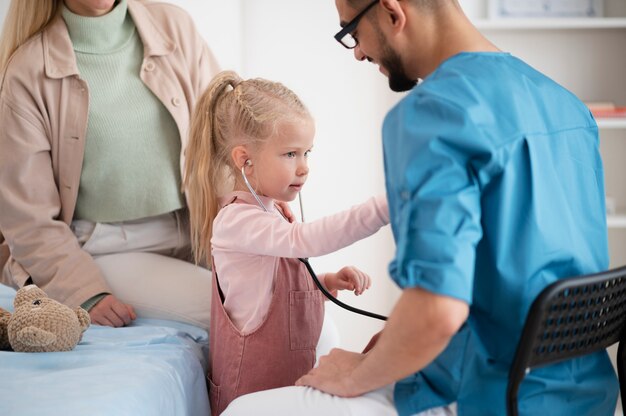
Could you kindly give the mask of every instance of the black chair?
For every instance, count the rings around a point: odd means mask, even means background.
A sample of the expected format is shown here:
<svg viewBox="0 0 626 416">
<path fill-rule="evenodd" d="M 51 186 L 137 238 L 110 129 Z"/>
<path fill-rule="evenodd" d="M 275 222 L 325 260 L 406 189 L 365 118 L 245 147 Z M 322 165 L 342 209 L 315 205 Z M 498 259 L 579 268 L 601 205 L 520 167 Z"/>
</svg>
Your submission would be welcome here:
<svg viewBox="0 0 626 416">
<path fill-rule="evenodd" d="M 626 335 L 624 328 L 626 323 L 626 266 L 600 273 L 558 280 L 544 289 L 537 297 L 530 308 L 510 371 L 507 389 L 507 405 L 508 415 L 518 416 L 518 389 L 526 374 L 533 368 L 550 364 L 596 352 L 619 342 L 617 363 L 623 411 L 626 416 L 626 369 L 625 354 L 626 342 L 622 342 Z"/>
</svg>

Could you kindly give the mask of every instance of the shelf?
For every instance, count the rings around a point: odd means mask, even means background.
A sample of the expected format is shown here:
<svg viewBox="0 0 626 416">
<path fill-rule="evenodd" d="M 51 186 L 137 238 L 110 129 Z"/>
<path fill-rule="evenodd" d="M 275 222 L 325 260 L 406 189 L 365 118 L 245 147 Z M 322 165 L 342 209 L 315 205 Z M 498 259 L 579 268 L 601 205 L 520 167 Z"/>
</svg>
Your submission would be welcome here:
<svg viewBox="0 0 626 416">
<path fill-rule="evenodd" d="M 576 29 L 626 29 L 626 18 L 498 18 L 496 19 L 478 19 L 473 22 L 478 29 L 507 30 L 526 30 L 530 29 L 541 30 Z"/>
<path fill-rule="evenodd" d="M 626 215 L 621 214 L 623 215 L 608 215 L 607 218 L 607 224 L 608 228 L 626 228 Z"/>
<path fill-rule="evenodd" d="M 618 118 L 597 118 L 596 121 L 600 129 L 626 129 L 626 117 L 622 117 Z"/>
</svg>

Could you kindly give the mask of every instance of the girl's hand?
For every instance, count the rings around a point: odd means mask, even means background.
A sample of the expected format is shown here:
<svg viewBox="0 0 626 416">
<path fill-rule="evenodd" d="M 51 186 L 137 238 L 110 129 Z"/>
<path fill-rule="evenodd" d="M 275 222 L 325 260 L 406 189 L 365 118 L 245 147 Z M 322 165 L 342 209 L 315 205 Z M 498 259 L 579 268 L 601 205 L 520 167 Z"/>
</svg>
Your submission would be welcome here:
<svg viewBox="0 0 626 416">
<path fill-rule="evenodd" d="M 371 286 L 371 279 L 367 274 L 352 266 L 346 266 L 336 273 L 327 273 L 324 280 L 325 286 L 329 291 L 344 290 L 351 290 L 358 296 Z"/>
</svg>

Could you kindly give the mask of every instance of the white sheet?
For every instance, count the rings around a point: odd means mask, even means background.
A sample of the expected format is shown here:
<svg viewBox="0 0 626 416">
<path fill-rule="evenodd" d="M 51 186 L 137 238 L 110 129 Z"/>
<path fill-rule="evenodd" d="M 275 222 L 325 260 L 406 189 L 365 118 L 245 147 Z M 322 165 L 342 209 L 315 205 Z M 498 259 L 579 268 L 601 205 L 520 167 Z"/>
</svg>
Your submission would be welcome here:
<svg viewBox="0 0 626 416">
<path fill-rule="evenodd" d="M 206 331 L 194 326 L 172 321 L 139 319 L 130 326 L 122 328 L 112 328 L 93 325 L 86 331 L 80 344 L 71 352 L 47 353 L 21 353 L 0 351 L 0 415 L 23 416 L 57 415 L 61 416 L 90 415 L 140 416 L 167 415 L 193 416 L 210 414 L 205 380 L 206 354 L 208 346 L 208 335 Z M 0 307 L 11 310 L 15 291 L 0 284 Z"/>
</svg>

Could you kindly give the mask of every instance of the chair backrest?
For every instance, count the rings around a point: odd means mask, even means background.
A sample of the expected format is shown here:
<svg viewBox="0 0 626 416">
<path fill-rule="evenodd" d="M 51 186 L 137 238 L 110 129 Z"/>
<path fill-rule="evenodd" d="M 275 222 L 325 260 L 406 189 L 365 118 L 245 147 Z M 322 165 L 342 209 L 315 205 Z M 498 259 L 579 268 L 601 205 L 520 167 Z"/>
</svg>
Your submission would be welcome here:
<svg viewBox="0 0 626 416">
<path fill-rule="evenodd" d="M 532 368 L 546 365 L 596 352 L 622 340 L 625 334 L 626 314 L 626 266 L 600 273 L 568 278 L 559 280 L 548 286 L 538 295 L 530 308 L 510 371 L 507 390 L 507 407 L 509 415 L 514 416 L 518 414 L 517 394 L 520 384 L 525 376 Z M 622 396 L 625 397 L 626 383 L 625 379 L 624 349 L 626 342 L 620 342 L 618 353 L 618 371 Z M 622 406 L 626 409 L 624 401 Z"/>
</svg>

